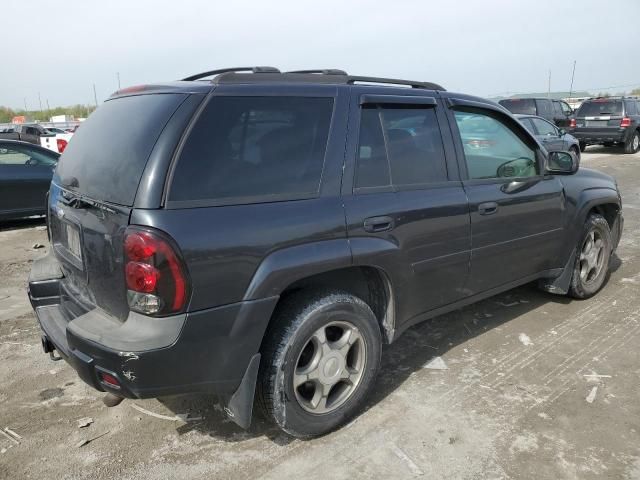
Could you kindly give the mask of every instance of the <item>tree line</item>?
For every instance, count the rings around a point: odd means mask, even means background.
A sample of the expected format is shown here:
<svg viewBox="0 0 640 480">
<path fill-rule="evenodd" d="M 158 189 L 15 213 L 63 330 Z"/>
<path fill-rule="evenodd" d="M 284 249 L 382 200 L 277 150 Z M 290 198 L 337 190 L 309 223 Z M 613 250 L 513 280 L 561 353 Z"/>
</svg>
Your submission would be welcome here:
<svg viewBox="0 0 640 480">
<path fill-rule="evenodd" d="M 60 115 L 69 115 L 75 118 L 86 118 L 89 114 L 95 110 L 95 106 L 77 104 L 77 105 L 62 107 L 56 107 L 51 109 L 37 110 L 12 109 L 8 107 L 0 106 L 0 123 L 10 123 L 15 116 L 24 116 L 31 121 L 41 121 L 48 122 L 51 116 Z"/>
</svg>

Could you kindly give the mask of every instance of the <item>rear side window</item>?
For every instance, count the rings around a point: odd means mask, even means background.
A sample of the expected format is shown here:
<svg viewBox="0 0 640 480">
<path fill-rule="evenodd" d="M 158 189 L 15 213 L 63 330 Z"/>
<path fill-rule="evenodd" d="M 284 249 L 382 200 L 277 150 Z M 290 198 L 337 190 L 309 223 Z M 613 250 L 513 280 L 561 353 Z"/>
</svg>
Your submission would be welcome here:
<svg viewBox="0 0 640 480">
<path fill-rule="evenodd" d="M 443 144 L 434 108 L 399 106 L 386 106 L 366 105 L 362 110 L 359 140 L 355 188 L 387 186 L 412 186 L 447 181 L 446 163 Z"/>
<path fill-rule="evenodd" d="M 626 111 L 626 115 L 636 115 L 638 114 L 636 101 L 631 100 L 633 101 L 625 101 Z"/>
<path fill-rule="evenodd" d="M 550 136 L 557 135 L 557 131 L 555 127 L 550 123 L 544 120 L 536 118 L 533 118 L 532 121 L 534 124 L 539 135 Z"/>
<path fill-rule="evenodd" d="M 577 112 L 577 116 L 582 117 L 599 116 L 622 115 L 623 108 L 622 101 L 600 100 L 594 100 L 596 101 L 584 102 Z"/>
<path fill-rule="evenodd" d="M 186 141 L 175 169 L 169 194 L 169 201 L 208 201 L 236 202 L 266 201 L 287 198 L 300 198 L 317 194 L 319 190 L 333 107 L 333 98 L 285 97 L 235 97 L 219 96 L 213 98 L 205 108 Z"/>
<path fill-rule="evenodd" d="M 565 116 L 565 115 L 562 109 L 561 103 L 557 101 L 554 101 L 553 104 L 553 109 L 554 115 L 558 117 L 562 117 Z"/>
<path fill-rule="evenodd" d="M 552 107 L 551 102 L 550 100 L 542 99 L 538 99 L 540 100 L 536 100 L 537 110 L 537 115 L 542 116 L 551 116 L 552 114 Z"/>
<path fill-rule="evenodd" d="M 107 101 L 90 116 L 75 133 L 60 159 L 54 181 L 69 189 L 77 191 L 94 199 L 129 206 L 133 204 L 138 185 L 147 161 L 154 145 L 168 120 L 187 96 L 183 94 L 153 94 L 119 98 Z"/>
<path fill-rule="evenodd" d="M 499 103 L 506 108 L 511 112 L 515 114 L 536 115 L 537 113 L 536 109 L 535 100 L 531 99 L 507 99 L 505 100 L 501 100 Z"/>
</svg>

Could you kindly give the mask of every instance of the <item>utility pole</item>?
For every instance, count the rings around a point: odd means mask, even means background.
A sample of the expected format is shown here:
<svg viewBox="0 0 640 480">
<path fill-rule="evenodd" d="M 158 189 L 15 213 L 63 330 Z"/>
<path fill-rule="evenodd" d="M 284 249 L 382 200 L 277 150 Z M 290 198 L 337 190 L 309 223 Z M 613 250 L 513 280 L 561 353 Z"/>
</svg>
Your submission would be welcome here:
<svg viewBox="0 0 640 480">
<path fill-rule="evenodd" d="M 39 103 L 40 111 L 41 115 L 43 111 L 42 107 L 41 94 L 42 93 L 38 92 L 38 97 Z"/>
<path fill-rule="evenodd" d="M 573 69 L 572 74 L 570 87 L 569 94 L 569 99 L 571 99 L 573 88 L 575 72 L 576 64 L 576 60 L 574 60 Z"/>
<path fill-rule="evenodd" d="M 27 106 L 26 97 L 23 98 L 24 101 L 25 115 L 28 110 Z"/>
<path fill-rule="evenodd" d="M 547 98 L 550 98 L 551 82 L 551 70 L 549 70 L 548 83 L 548 91 Z"/>
<path fill-rule="evenodd" d="M 95 82 L 93 85 L 94 98 L 96 109 L 98 105 L 98 103 L 96 89 Z"/>
<path fill-rule="evenodd" d="M 119 72 L 117 72 L 117 76 L 118 90 L 122 89 L 121 88 L 120 76 Z"/>
</svg>

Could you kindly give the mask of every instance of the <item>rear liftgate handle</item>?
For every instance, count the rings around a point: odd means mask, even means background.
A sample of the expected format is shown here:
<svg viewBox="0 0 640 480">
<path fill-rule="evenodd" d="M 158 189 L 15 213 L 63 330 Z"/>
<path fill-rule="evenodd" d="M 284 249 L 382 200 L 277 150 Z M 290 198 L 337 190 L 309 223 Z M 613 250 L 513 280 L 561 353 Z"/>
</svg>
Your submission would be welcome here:
<svg viewBox="0 0 640 480">
<path fill-rule="evenodd" d="M 394 227 L 394 222 L 392 218 L 388 216 L 380 216 L 378 217 L 371 217 L 364 220 L 364 230 L 370 233 L 375 233 L 392 230 Z"/>
<path fill-rule="evenodd" d="M 485 202 L 487 203 L 482 203 L 478 205 L 478 211 L 480 215 L 490 215 L 495 214 L 498 210 L 498 204 L 495 202 Z"/>
</svg>

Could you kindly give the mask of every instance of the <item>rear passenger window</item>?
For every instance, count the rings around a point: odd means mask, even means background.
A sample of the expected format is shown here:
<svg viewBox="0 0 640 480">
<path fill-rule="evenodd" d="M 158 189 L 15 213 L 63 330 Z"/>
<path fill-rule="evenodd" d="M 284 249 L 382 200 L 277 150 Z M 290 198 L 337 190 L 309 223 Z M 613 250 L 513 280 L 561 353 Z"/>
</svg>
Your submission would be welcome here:
<svg viewBox="0 0 640 480">
<path fill-rule="evenodd" d="M 205 108 L 186 141 L 175 170 L 169 195 L 169 201 L 193 201 L 204 200 L 249 202 L 285 198 L 300 198 L 318 194 L 333 107 L 333 98 L 285 97 L 218 97 L 213 98 Z"/>
<path fill-rule="evenodd" d="M 485 179 L 509 177 L 531 177 L 539 174 L 539 167 L 536 159 L 535 150 L 525 144 L 513 130 L 499 120 L 492 116 L 474 111 L 455 111 L 455 117 L 462 141 L 467 168 L 470 179 Z"/>
<path fill-rule="evenodd" d="M 637 105 L 635 101 L 627 101 L 625 102 L 626 110 L 626 115 L 637 115 L 638 112 L 636 106 Z"/>
<path fill-rule="evenodd" d="M 355 187 L 360 188 L 386 186 L 391 185 L 401 187 L 422 185 L 447 180 L 446 163 L 443 144 L 434 108 L 414 107 L 405 105 L 399 106 L 383 105 L 366 105 L 362 108 Z"/>
<path fill-rule="evenodd" d="M 551 101 L 549 100 L 542 99 L 540 100 L 536 100 L 537 110 L 537 115 L 544 117 L 547 116 L 547 117 L 552 115 L 551 106 Z"/>
</svg>

